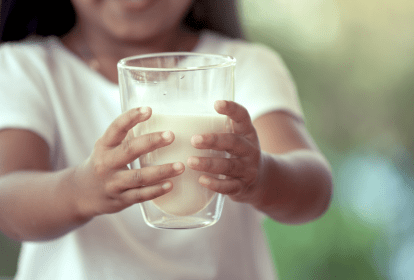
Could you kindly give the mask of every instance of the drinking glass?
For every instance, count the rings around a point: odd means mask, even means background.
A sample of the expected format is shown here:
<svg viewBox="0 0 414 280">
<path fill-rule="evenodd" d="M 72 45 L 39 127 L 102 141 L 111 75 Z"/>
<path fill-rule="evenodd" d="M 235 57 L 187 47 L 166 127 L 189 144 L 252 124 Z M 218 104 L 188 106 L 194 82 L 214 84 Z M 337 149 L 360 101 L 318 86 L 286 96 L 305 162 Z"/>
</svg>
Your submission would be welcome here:
<svg viewBox="0 0 414 280">
<path fill-rule="evenodd" d="M 217 113 L 214 109 L 214 101 L 219 100 L 234 100 L 234 68 L 236 63 L 235 59 L 229 56 L 210 54 L 182 53 L 170 53 L 150 54 L 125 58 L 119 61 L 118 66 L 119 83 L 121 96 L 121 106 L 123 112 L 136 107 L 148 106 L 152 108 L 152 115 L 149 120 L 138 124 L 134 127 L 128 137 L 137 137 L 144 134 L 169 130 L 175 134 L 175 141 L 170 145 L 142 155 L 130 164 L 133 169 L 176 162 L 182 162 L 185 166 L 185 173 L 170 179 L 174 186 L 170 192 L 155 199 L 140 204 L 145 222 L 151 227 L 166 229 L 179 229 L 200 228 L 214 225 L 219 219 L 223 208 L 224 196 L 200 185 L 197 180 L 204 173 L 190 169 L 187 165 L 187 160 L 189 156 L 208 157 L 230 157 L 226 152 L 204 149 L 197 149 L 192 146 L 190 140 L 193 135 L 216 132 L 221 133 L 232 131 L 229 117 Z M 219 179 L 224 179 L 225 175 L 218 175 L 208 174 Z"/>
</svg>

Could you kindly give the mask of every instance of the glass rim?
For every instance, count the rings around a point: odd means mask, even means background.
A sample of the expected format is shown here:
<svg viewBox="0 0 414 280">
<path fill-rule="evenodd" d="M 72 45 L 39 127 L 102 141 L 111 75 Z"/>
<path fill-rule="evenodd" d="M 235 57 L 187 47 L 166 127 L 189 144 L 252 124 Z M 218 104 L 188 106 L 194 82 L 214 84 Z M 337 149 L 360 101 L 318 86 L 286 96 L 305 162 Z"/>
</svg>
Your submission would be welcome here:
<svg viewBox="0 0 414 280">
<path fill-rule="evenodd" d="M 121 59 L 117 64 L 118 69 L 119 68 L 131 70 L 145 71 L 162 72 L 182 72 L 187 71 L 206 70 L 211 69 L 224 68 L 236 65 L 236 59 L 233 57 L 228 55 L 212 54 L 203 53 L 181 52 L 166 52 L 164 53 L 153 53 L 149 54 L 132 56 Z M 134 60 L 146 58 L 157 57 L 174 57 L 174 56 L 211 57 L 220 58 L 225 59 L 223 63 L 194 67 L 172 68 L 161 68 L 147 67 L 135 66 L 127 65 L 127 62 Z"/>
</svg>

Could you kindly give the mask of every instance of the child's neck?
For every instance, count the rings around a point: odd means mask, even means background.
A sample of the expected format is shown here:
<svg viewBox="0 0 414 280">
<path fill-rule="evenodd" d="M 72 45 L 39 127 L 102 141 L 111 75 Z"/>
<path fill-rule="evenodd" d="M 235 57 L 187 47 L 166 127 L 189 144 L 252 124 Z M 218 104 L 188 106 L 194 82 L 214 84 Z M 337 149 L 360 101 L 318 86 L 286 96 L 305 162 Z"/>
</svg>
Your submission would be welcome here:
<svg viewBox="0 0 414 280">
<path fill-rule="evenodd" d="M 144 41 L 136 42 L 138 41 L 116 40 L 107 36 L 100 36 L 95 33 L 86 31 L 82 32 L 80 28 L 75 28 L 62 38 L 62 43 L 70 50 L 78 56 L 93 69 L 101 74 L 110 81 L 117 84 L 118 83 L 117 62 L 121 59 L 126 57 L 148 53 L 183 51 L 192 51 L 197 45 L 199 38 L 199 34 L 189 32 L 178 28 L 177 31 Z"/>
</svg>

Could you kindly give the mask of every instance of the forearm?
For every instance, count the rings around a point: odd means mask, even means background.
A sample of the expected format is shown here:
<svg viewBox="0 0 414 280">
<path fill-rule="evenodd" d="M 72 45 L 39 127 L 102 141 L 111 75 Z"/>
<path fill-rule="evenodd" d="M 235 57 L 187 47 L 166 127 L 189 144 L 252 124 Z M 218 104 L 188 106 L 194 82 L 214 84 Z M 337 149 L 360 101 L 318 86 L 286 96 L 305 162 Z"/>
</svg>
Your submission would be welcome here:
<svg viewBox="0 0 414 280">
<path fill-rule="evenodd" d="M 47 240 L 59 237 L 87 222 L 87 218 L 81 216 L 77 207 L 75 195 L 75 187 L 73 183 L 73 177 L 74 169 L 67 169 L 57 172 L 23 171 L 6 174 L 0 178 L 0 230 L 10 238 L 21 241 L 36 241 Z"/>
<path fill-rule="evenodd" d="M 265 213 L 274 220 L 284 223 L 304 223 L 319 217 L 325 212 L 329 205 L 332 193 L 332 177 L 330 166 L 321 154 L 313 150 L 297 150 L 281 155 L 274 155 L 263 152 L 262 163 L 262 169 L 256 189 L 255 200 L 252 204 L 259 210 Z"/>
</svg>

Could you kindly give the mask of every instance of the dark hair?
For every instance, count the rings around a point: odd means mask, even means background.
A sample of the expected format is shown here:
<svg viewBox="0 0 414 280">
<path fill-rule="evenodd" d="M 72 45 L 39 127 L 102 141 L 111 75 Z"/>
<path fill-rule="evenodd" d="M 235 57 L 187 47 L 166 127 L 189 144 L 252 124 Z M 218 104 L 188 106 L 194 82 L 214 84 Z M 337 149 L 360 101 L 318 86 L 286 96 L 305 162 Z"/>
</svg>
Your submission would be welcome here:
<svg viewBox="0 0 414 280">
<path fill-rule="evenodd" d="M 11 41 L 16 41 L 24 38 L 32 34 L 35 34 L 43 36 L 53 35 L 60 36 L 68 32 L 75 25 L 75 13 L 70 1 L 39 0 L 35 1 L 31 0 L 2 0 L 1 4 L 0 25 L 0 42 Z"/>
<path fill-rule="evenodd" d="M 1 0 L 0 27 L 0 42 L 13 41 L 17 41 L 25 38 L 30 35 L 34 34 L 42 36 L 48 36 L 50 35 L 61 36 L 67 33 L 75 25 L 76 17 L 75 12 L 70 0 Z M 236 0 L 194 0 L 189 12 L 185 18 L 183 23 L 188 27 L 193 30 L 211 29 L 219 32 L 225 35 L 236 38 L 241 38 L 242 34 L 237 14 Z"/>
<path fill-rule="evenodd" d="M 190 28 L 198 30 L 205 29 L 209 29 L 223 34 L 230 37 L 237 38 L 243 38 L 243 35 L 238 14 L 237 0 L 194 0 L 187 16 L 184 20 L 184 24 Z"/>
</svg>

